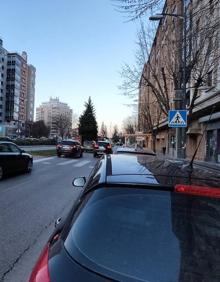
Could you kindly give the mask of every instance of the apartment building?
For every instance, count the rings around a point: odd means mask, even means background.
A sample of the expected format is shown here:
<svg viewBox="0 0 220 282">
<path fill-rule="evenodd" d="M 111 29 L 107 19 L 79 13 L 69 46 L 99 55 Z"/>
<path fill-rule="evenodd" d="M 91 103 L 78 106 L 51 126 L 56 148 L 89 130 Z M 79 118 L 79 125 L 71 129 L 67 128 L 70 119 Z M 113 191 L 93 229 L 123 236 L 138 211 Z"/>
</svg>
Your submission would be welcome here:
<svg viewBox="0 0 220 282">
<path fill-rule="evenodd" d="M 4 122 L 5 118 L 5 108 L 6 90 L 6 80 L 7 70 L 6 72 L 7 66 L 7 49 L 6 51 L 3 47 L 3 42 L 0 38 L 0 124 L 2 124 Z"/>
<path fill-rule="evenodd" d="M 66 117 L 69 121 L 69 126 L 68 130 L 72 128 L 72 110 L 68 105 L 67 103 L 62 103 L 64 102 L 59 101 L 59 98 L 49 98 L 51 99 L 47 102 L 42 103 L 39 107 L 36 108 L 36 121 L 44 120 L 45 124 L 50 128 L 50 135 L 51 137 L 55 137 L 59 136 L 59 130 L 57 127 L 56 122 L 58 117 Z"/>
<path fill-rule="evenodd" d="M 27 62 L 27 56 L 25 52 L 23 52 L 22 55 L 15 53 L 8 53 L 7 58 L 7 72 L 6 95 L 6 105 L 5 120 L 7 121 L 8 135 L 14 135 L 14 136 L 23 134 L 24 128 L 25 128 L 26 114 L 27 89 L 27 69 L 28 71 Z"/>
<path fill-rule="evenodd" d="M 27 84 L 27 89 L 26 112 L 26 121 L 30 121 L 33 122 L 34 118 L 34 114 L 35 96 L 35 85 L 36 69 L 34 66 L 30 65 L 28 65 L 28 69 Z"/>
<path fill-rule="evenodd" d="M 194 20 L 192 24 L 192 33 L 195 35 L 192 41 L 192 46 L 196 51 L 199 47 L 203 49 L 203 53 L 199 59 L 200 63 L 199 68 L 201 71 L 202 82 L 197 90 L 195 87 L 196 82 L 194 77 L 198 78 L 198 74 L 194 72 L 190 82 L 190 100 L 195 99 L 193 108 L 192 109 L 190 126 L 188 128 L 188 137 L 187 156 L 191 157 L 197 146 L 200 139 L 202 140 L 197 156 L 197 159 L 220 163 L 220 48 L 219 44 L 220 40 L 220 1 L 197 0 L 192 2 L 191 14 L 193 15 Z M 204 67 L 200 68 L 202 64 Z"/>
<path fill-rule="evenodd" d="M 181 79 L 179 75 L 181 67 L 181 57 L 179 53 L 182 36 L 181 34 L 182 24 L 182 19 L 167 16 L 160 20 L 147 61 L 144 66 L 139 85 L 139 99 L 138 124 L 139 130 L 145 133 L 151 133 L 151 137 L 146 140 L 147 145 L 159 152 L 167 151 L 165 152 L 174 155 L 176 154 L 175 139 L 175 130 L 169 129 L 167 119 L 168 111 L 175 107 L 175 102 L 174 100 L 176 93 L 175 89 L 181 88 Z M 167 0 L 163 9 L 163 13 L 174 14 L 182 14 L 182 1 L 178 0 Z"/>
<path fill-rule="evenodd" d="M 186 49 L 187 53 L 186 70 L 186 76 L 187 88 L 185 100 L 188 111 L 188 125 L 186 137 L 186 144 L 182 145 L 186 147 L 186 157 L 191 158 L 200 141 L 202 140 L 197 156 L 197 159 L 216 162 L 220 162 L 220 89 L 219 38 L 219 23 L 220 19 L 219 8 L 220 4 L 219 1 L 200 0 L 201 1 L 187 1 L 186 13 L 187 41 Z M 148 60 L 143 69 L 139 87 L 139 130 L 151 133 L 150 145 L 158 152 L 163 152 L 164 147 L 169 155 L 176 156 L 176 131 L 168 126 L 167 114 L 170 109 L 178 109 L 178 96 L 182 87 L 183 64 L 182 60 L 183 56 L 183 35 L 182 30 L 183 26 L 180 18 L 167 16 L 160 20 Z M 167 0 L 164 6 L 163 13 L 176 14 L 180 15 L 183 14 L 183 1 L 175 0 Z"/>
<path fill-rule="evenodd" d="M 28 65 L 27 60 L 27 53 L 23 51 L 21 55 L 15 52 L 10 52 L 3 48 L 3 42 L 0 38 L 0 123 L 1 135 L 6 135 L 10 137 L 14 137 L 21 136 L 25 135 L 25 126 L 27 121 L 33 121 L 34 115 L 35 86 L 35 74 L 36 70 L 33 65 Z"/>
</svg>

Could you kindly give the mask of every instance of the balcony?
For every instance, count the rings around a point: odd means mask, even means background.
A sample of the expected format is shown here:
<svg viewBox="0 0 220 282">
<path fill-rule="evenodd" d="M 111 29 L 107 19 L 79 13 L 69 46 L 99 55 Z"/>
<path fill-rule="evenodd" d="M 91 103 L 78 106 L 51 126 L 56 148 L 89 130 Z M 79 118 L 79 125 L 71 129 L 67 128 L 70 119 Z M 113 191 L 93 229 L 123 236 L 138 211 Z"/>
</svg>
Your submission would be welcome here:
<svg viewBox="0 0 220 282">
<path fill-rule="evenodd" d="M 195 113 L 199 111 L 201 111 L 208 107 L 212 106 L 218 103 L 220 103 L 220 90 L 213 87 L 214 88 L 205 89 L 207 90 L 201 89 L 202 91 L 201 95 L 197 98 L 195 102 L 195 106 L 193 110 L 193 113 Z"/>
</svg>

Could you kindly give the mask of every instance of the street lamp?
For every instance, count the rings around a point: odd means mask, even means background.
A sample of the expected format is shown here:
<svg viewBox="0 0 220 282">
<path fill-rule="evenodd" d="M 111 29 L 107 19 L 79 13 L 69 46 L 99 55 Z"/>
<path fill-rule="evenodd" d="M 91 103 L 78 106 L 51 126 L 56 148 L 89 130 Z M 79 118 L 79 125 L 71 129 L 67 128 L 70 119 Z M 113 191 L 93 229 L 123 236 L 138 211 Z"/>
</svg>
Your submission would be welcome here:
<svg viewBox="0 0 220 282">
<path fill-rule="evenodd" d="M 182 95 L 181 99 L 181 104 L 180 108 L 183 110 L 186 110 L 186 32 L 187 28 L 186 23 L 187 25 L 186 18 L 186 5 L 184 8 L 184 12 L 185 13 L 181 14 L 163 13 L 154 15 L 154 16 L 149 17 L 149 20 L 154 21 L 159 21 L 165 17 L 168 16 L 175 17 L 183 20 L 183 67 L 182 65 L 183 70 L 182 89 L 181 93 Z M 186 132 L 185 128 L 177 128 L 176 132 L 177 134 L 177 157 L 184 158 L 185 156 L 186 133 Z M 179 99 L 179 98 L 176 92 L 176 101 L 180 100 Z"/>
</svg>

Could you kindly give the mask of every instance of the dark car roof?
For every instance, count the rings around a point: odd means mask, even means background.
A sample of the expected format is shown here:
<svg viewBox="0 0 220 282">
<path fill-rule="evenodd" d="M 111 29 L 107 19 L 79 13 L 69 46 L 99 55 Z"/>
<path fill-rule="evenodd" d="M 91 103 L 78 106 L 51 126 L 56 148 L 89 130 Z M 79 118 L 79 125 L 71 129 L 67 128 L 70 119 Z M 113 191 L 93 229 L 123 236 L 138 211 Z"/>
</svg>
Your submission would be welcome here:
<svg viewBox="0 0 220 282">
<path fill-rule="evenodd" d="M 156 156 L 132 154 L 117 154 L 113 155 L 108 155 L 103 157 L 100 161 L 98 170 L 93 176 L 92 181 L 94 185 L 107 183 L 109 184 L 114 183 L 155 184 L 167 186 L 173 186 L 177 184 L 184 184 L 220 187 L 220 172 L 209 170 L 202 168 L 194 168 L 192 172 L 190 173 L 187 168 L 187 163 L 160 159 Z"/>
<path fill-rule="evenodd" d="M 1 141 L 0 139 L 0 144 L 12 144 L 17 146 L 17 144 L 13 143 L 15 142 L 7 141 Z"/>
</svg>

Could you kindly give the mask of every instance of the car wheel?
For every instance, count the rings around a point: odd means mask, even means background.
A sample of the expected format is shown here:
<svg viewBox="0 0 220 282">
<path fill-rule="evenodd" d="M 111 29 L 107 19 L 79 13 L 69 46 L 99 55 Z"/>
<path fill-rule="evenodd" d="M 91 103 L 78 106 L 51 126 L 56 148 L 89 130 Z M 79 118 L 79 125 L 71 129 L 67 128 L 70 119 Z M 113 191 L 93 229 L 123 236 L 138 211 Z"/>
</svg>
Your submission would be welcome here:
<svg viewBox="0 0 220 282">
<path fill-rule="evenodd" d="M 3 167 L 1 165 L 0 167 L 0 180 L 3 179 L 3 175 L 4 175 L 3 171 Z"/>
<path fill-rule="evenodd" d="M 32 171 L 33 165 L 33 161 L 32 160 L 28 160 L 26 171 L 26 172 L 30 173 Z"/>
<path fill-rule="evenodd" d="M 81 151 L 80 158 L 84 157 L 83 156 L 83 153 Z"/>
<path fill-rule="evenodd" d="M 58 152 L 57 157 L 61 157 L 61 153 L 60 155 Z"/>
<path fill-rule="evenodd" d="M 95 153 L 93 155 L 95 159 L 97 156 L 97 154 Z"/>
</svg>

